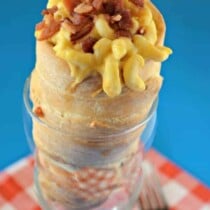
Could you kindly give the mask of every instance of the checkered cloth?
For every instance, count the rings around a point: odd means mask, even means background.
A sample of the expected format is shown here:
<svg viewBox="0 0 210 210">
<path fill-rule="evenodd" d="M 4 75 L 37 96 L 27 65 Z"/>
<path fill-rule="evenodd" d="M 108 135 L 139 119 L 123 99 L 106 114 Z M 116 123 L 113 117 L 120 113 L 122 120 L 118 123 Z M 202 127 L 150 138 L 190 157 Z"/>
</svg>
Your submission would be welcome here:
<svg viewBox="0 0 210 210">
<path fill-rule="evenodd" d="M 166 197 L 167 202 L 169 205 L 171 210 L 210 210 L 210 190 L 194 178 L 178 167 L 172 163 L 155 150 L 150 150 L 147 155 L 147 159 L 154 164 L 157 170 L 162 186 L 163 191 Z M 41 209 L 37 203 L 34 193 L 33 182 L 33 157 L 29 157 L 21 160 L 1 173 L 0 174 L 0 210 L 39 210 Z"/>
</svg>

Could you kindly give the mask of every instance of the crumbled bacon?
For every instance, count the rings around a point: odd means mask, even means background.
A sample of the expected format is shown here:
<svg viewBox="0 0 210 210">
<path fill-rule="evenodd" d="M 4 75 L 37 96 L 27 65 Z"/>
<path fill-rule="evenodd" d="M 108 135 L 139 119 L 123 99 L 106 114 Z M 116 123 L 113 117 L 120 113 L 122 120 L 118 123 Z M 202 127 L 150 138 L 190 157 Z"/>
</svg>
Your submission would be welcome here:
<svg viewBox="0 0 210 210">
<path fill-rule="evenodd" d="M 131 2 L 132 2 L 136 5 L 140 7 L 143 7 L 144 5 L 144 0 L 131 0 Z"/>
<path fill-rule="evenodd" d="M 74 12 L 80 14 L 87 14 L 91 12 L 92 12 L 93 8 L 93 6 L 89 4 L 85 3 L 82 3 L 80 4 L 74 8 Z"/>
<path fill-rule="evenodd" d="M 54 7 L 47 9 L 46 9 L 42 11 L 42 15 L 54 14 L 58 9 L 57 6 L 54 6 Z"/>
<path fill-rule="evenodd" d="M 47 9 L 43 11 L 43 15 L 45 15 L 44 21 L 36 25 L 36 30 L 40 31 L 39 35 L 38 40 L 44 40 L 49 38 L 55 34 L 60 29 L 61 25 L 70 32 L 70 40 L 74 43 L 78 40 L 84 38 L 92 29 L 94 25 L 94 17 L 99 14 L 103 13 L 105 16 L 107 21 L 110 25 L 115 31 L 117 37 L 122 36 L 131 37 L 129 30 L 132 26 L 131 12 L 125 8 L 123 4 L 124 0 L 63 0 L 65 6 L 68 10 L 70 14 L 70 18 L 66 18 L 61 22 L 57 22 L 54 18 L 54 14 L 58 8 L 54 7 Z M 93 46 L 96 40 L 91 37 L 89 37 L 82 41 L 82 47 L 85 52 L 93 52 Z M 145 0 L 130 0 L 138 6 L 142 6 Z"/>
<path fill-rule="evenodd" d="M 42 30 L 45 26 L 45 22 L 43 21 L 37 24 L 36 25 L 36 30 Z"/>
<path fill-rule="evenodd" d="M 69 32 L 73 34 L 75 34 L 76 33 L 78 29 L 77 30 L 77 26 L 76 26 L 71 22 L 69 18 L 65 18 L 63 22 L 62 23 L 62 27 Z"/>
<path fill-rule="evenodd" d="M 103 11 L 102 12 L 106 13 L 104 14 L 114 15 L 116 11 L 116 6 L 114 0 L 113 2 L 109 1 L 105 3 L 103 3 Z"/>
<path fill-rule="evenodd" d="M 75 33 L 71 34 L 70 38 L 73 43 L 77 41 L 77 40 L 82 38 L 89 33 L 92 29 L 94 25 L 93 20 L 94 19 L 90 16 L 82 15 L 83 14 L 72 13 L 72 14 L 69 19 L 75 28 L 76 29 Z"/>
<path fill-rule="evenodd" d="M 131 14 L 129 10 L 123 10 L 120 14 L 122 18 L 121 19 L 118 24 L 120 29 L 129 29 L 131 28 L 133 23 L 132 24 Z"/>
<path fill-rule="evenodd" d="M 107 1 L 104 5 L 109 4 L 107 5 L 111 5 L 109 7 L 112 5 L 114 7 L 115 15 L 118 11 L 119 13 L 122 9 L 123 11 L 123 0 L 111 0 Z"/>
<path fill-rule="evenodd" d="M 92 4 L 93 6 L 96 10 L 96 11 L 100 11 L 102 7 L 103 3 L 103 0 L 93 0 Z"/>
<path fill-rule="evenodd" d="M 94 45 L 97 41 L 97 39 L 93 37 L 90 37 L 86 38 L 86 39 L 82 41 L 82 47 L 83 51 L 89 53 L 93 53 L 93 47 Z"/>
<path fill-rule="evenodd" d="M 63 0 L 65 6 L 70 13 L 72 13 L 75 7 L 81 3 L 81 0 Z"/>
<path fill-rule="evenodd" d="M 120 21 L 122 18 L 123 17 L 119 14 L 116 15 L 112 16 L 111 15 L 111 20 L 110 20 L 112 23 Z"/>
<path fill-rule="evenodd" d="M 126 37 L 131 38 L 131 32 L 127 30 L 119 30 L 117 32 L 116 30 L 116 35 L 117 39 L 119 37 Z"/>
<path fill-rule="evenodd" d="M 39 24 L 38 24 L 36 28 L 39 28 L 36 30 L 40 30 L 41 32 L 38 38 L 39 41 L 45 40 L 53 36 L 54 34 L 60 30 L 60 26 L 61 26 L 60 22 L 57 22 L 54 18 L 52 14 L 50 14 L 46 16 L 46 19 L 48 20 L 45 20 Z"/>
<path fill-rule="evenodd" d="M 39 117 L 43 118 L 44 117 L 44 113 L 41 107 L 39 106 L 37 107 L 36 108 L 34 111 L 35 114 Z"/>
<path fill-rule="evenodd" d="M 129 30 L 132 26 L 133 25 L 130 12 L 129 10 L 122 10 L 120 14 L 121 17 L 119 21 L 117 21 L 113 22 L 111 18 L 111 21 L 109 21 L 110 25 L 115 31 L 122 30 Z"/>
<path fill-rule="evenodd" d="M 119 11 L 123 10 L 124 4 L 124 0 L 114 0 L 116 8 L 116 10 L 115 8 L 116 12 L 121 12 Z"/>
<path fill-rule="evenodd" d="M 71 22 L 75 25 L 84 25 L 88 23 L 88 22 L 92 22 L 92 18 L 81 14 L 73 13 L 70 17 Z"/>
<path fill-rule="evenodd" d="M 78 30 L 75 34 L 71 34 L 70 39 L 71 37 L 71 40 L 73 43 L 82 38 L 89 33 L 92 29 L 94 25 L 93 22 L 91 22 L 81 27 L 80 30 Z"/>
<path fill-rule="evenodd" d="M 93 6 L 96 10 L 98 12 L 106 14 L 113 15 L 122 10 L 123 6 L 123 0 L 93 0 L 92 4 Z"/>
<path fill-rule="evenodd" d="M 85 2 L 83 3 L 90 4 L 91 4 L 93 0 L 82 0 Z"/>
</svg>

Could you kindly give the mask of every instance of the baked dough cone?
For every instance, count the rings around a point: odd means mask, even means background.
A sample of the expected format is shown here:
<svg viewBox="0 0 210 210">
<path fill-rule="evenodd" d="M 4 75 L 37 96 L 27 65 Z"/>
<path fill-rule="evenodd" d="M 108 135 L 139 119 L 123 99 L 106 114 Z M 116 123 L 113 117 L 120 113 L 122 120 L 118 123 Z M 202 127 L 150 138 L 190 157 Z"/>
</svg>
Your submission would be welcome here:
<svg viewBox="0 0 210 210">
<path fill-rule="evenodd" d="M 36 120 L 33 121 L 33 134 L 36 145 L 41 154 L 45 155 L 38 156 L 39 162 L 45 162 L 45 164 L 40 163 L 40 184 L 45 196 L 51 199 L 62 201 L 68 200 L 66 190 L 71 195 L 72 189 L 63 189 L 59 184 L 58 180 L 52 178 L 60 175 L 68 177 L 70 173 L 75 173 L 75 167 L 80 169 L 86 166 L 106 168 L 106 167 L 117 168 L 122 164 L 129 162 L 137 153 L 139 148 L 139 137 L 145 127 L 138 127 L 131 132 L 122 132 L 134 127 L 144 120 L 148 115 L 152 105 L 156 99 L 162 84 L 162 78 L 160 74 L 161 63 L 151 60 L 147 60 L 143 69 L 140 74 L 146 85 L 146 90 L 139 92 L 135 92 L 124 86 L 121 95 L 111 98 L 102 92 L 95 94 L 100 90 L 102 83 L 100 76 L 96 75 L 90 77 L 83 81 L 73 92 L 68 89 L 73 81 L 68 64 L 63 60 L 56 56 L 52 45 L 46 41 L 37 41 L 36 46 L 36 56 L 37 60 L 35 68 L 31 76 L 31 81 L 30 92 L 34 107 L 41 107 L 45 117 L 41 119 L 45 124 L 41 123 Z M 151 9 L 156 26 L 158 39 L 156 45 L 163 45 L 165 33 L 165 24 L 162 15 L 149 1 L 148 5 Z M 65 169 L 58 172 L 54 162 L 58 160 L 64 164 L 72 167 L 72 172 L 69 168 L 65 173 Z M 97 200 L 104 200 L 110 194 L 108 193 L 95 200 L 90 201 L 97 204 Z M 41 170 L 41 166 L 50 168 L 48 176 Z M 123 175 L 116 172 L 118 179 Z M 81 199 L 80 195 L 76 193 L 77 199 Z M 57 192 L 54 197 L 52 192 Z"/>
</svg>

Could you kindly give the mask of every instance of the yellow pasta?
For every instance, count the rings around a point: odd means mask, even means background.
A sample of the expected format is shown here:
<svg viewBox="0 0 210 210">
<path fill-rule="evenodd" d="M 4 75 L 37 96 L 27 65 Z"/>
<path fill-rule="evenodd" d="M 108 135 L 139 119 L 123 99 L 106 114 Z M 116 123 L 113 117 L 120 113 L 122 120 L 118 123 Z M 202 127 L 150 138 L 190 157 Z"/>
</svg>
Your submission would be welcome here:
<svg viewBox="0 0 210 210">
<path fill-rule="evenodd" d="M 127 52 L 126 46 L 126 42 L 125 44 L 124 40 L 120 39 L 117 39 L 113 41 L 112 44 L 112 51 L 115 58 L 119 60 L 125 56 Z"/>
<path fill-rule="evenodd" d="M 36 30 L 34 36 L 35 34 L 36 39 L 40 39 L 39 38 L 41 34 L 41 31 L 40 30 Z"/>
<path fill-rule="evenodd" d="M 134 15 L 138 15 L 139 11 L 139 8 L 129 0 L 124 0 L 124 5 L 125 3 L 126 7 L 130 9 L 133 14 Z"/>
<path fill-rule="evenodd" d="M 157 40 L 157 31 L 156 26 L 153 20 L 150 24 L 144 27 L 145 32 L 144 36 L 151 44 L 155 44 Z"/>
<path fill-rule="evenodd" d="M 52 41 L 52 43 L 56 44 L 57 42 L 57 45 L 62 43 L 64 46 L 65 47 L 67 46 L 72 48 L 72 46 L 70 42 L 69 41 L 69 37 L 70 35 L 68 31 L 67 31 L 63 28 L 61 28 L 60 31 L 53 36 L 52 36 L 50 41 Z"/>
<path fill-rule="evenodd" d="M 47 8 L 52 8 L 50 7 L 56 6 L 62 1 L 59 0 L 48 0 Z"/>
<path fill-rule="evenodd" d="M 135 35 L 133 39 L 134 41 L 134 43 L 138 50 L 139 54 L 143 56 L 146 59 L 153 59 L 153 60 L 161 62 L 167 59 L 168 57 L 172 52 L 169 48 L 165 47 L 160 47 L 152 45 L 146 38 L 140 35 Z"/>
<path fill-rule="evenodd" d="M 100 36 L 106 38 L 110 39 L 114 39 L 115 35 L 114 36 L 114 31 L 109 25 L 104 16 L 105 15 L 99 15 L 96 20 L 95 22 L 95 26 L 97 31 Z"/>
<path fill-rule="evenodd" d="M 65 50 L 64 58 L 65 57 L 67 61 L 68 62 L 69 62 L 73 64 L 78 67 L 83 68 L 81 69 L 86 68 L 88 67 L 91 68 L 95 65 L 96 61 L 95 63 L 95 56 L 94 58 L 93 54 L 89 53 L 85 53 L 78 51 L 70 49 L 69 50 Z"/>
<path fill-rule="evenodd" d="M 132 26 L 131 30 L 130 30 L 132 34 L 136 34 L 140 26 L 139 21 L 137 20 L 138 19 L 133 17 L 132 20 Z"/>
<path fill-rule="evenodd" d="M 102 63 L 102 59 L 103 61 L 104 59 L 107 55 L 107 54 L 111 53 L 111 45 L 112 41 L 106 38 L 102 38 L 98 41 L 97 41 L 93 48 L 95 57 L 97 58 L 98 62 L 98 63 Z"/>
<path fill-rule="evenodd" d="M 58 10 L 56 11 L 54 15 L 55 19 L 59 21 L 60 20 L 62 20 L 66 18 L 67 16 L 68 18 L 68 14 L 69 14 L 66 8 L 63 3 L 64 2 L 59 2 L 58 6 Z"/>
<path fill-rule="evenodd" d="M 111 97 L 114 97 L 120 94 L 121 92 L 121 84 L 119 72 L 119 62 L 115 59 L 113 55 L 109 55 L 106 59 L 104 68 L 102 73 L 103 83 L 103 89 L 106 94 Z"/>
<path fill-rule="evenodd" d="M 90 33 L 89 34 L 90 36 L 96 38 L 96 39 L 100 39 L 101 37 L 98 32 L 95 26 L 94 26 Z"/>
<path fill-rule="evenodd" d="M 119 38 L 115 40 L 112 43 L 112 52 L 115 58 L 119 60 L 123 58 L 127 53 L 133 49 L 134 49 L 134 47 L 130 39 L 126 38 Z"/>
<path fill-rule="evenodd" d="M 145 86 L 144 81 L 140 78 L 139 73 L 140 67 L 141 69 L 144 65 L 144 60 L 141 56 L 137 54 L 134 54 L 128 58 L 125 62 L 123 66 L 123 74 L 126 86 L 135 91 L 141 91 L 145 90 Z"/>
<path fill-rule="evenodd" d="M 57 0 L 49 0 L 47 6 L 47 8 L 51 8 L 55 6 L 57 6 L 58 10 L 55 12 L 54 16 L 56 20 L 61 20 L 65 18 L 66 17 L 68 17 L 69 13 L 65 6 L 64 5 L 63 1 Z"/>
<path fill-rule="evenodd" d="M 174 52 L 171 50 L 171 48 L 163 46 L 158 46 L 157 47 L 159 50 L 163 50 L 170 55 L 171 54 Z"/>
<path fill-rule="evenodd" d="M 138 19 L 140 26 L 146 26 L 150 24 L 153 19 L 152 13 L 150 9 L 145 5 L 145 6 L 139 9 L 138 15 Z"/>
</svg>

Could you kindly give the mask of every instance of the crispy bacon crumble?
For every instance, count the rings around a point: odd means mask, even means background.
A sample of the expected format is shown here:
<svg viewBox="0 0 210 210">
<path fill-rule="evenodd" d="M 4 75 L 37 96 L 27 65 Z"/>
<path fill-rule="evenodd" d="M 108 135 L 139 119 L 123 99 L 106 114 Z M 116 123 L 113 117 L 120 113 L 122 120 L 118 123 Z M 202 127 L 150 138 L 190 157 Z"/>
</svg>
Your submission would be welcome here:
<svg viewBox="0 0 210 210">
<path fill-rule="evenodd" d="M 41 107 L 39 106 L 35 108 L 34 112 L 38 117 L 43 118 L 44 117 L 44 113 Z"/>
<path fill-rule="evenodd" d="M 84 0 L 86 1 L 78 0 L 64 0 L 64 4 L 69 12 L 69 17 L 61 21 L 55 20 L 54 15 L 58 10 L 57 6 L 41 11 L 44 16 L 44 20 L 40 23 L 36 25 L 36 30 L 40 32 L 38 39 L 40 41 L 45 40 L 51 37 L 60 30 L 61 26 L 70 32 L 70 41 L 74 44 L 79 40 L 85 38 L 85 40 L 82 40 L 82 49 L 86 52 L 92 52 L 92 45 L 96 42 L 91 38 L 86 36 L 90 33 L 94 26 L 94 17 L 100 14 L 104 14 L 106 19 L 109 24 L 115 31 L 116 38 L 122 36 L 127 37 L 131 37 L 130 29 L 132 28 L 131 12 L 125 8 L 123 0 Z M 134 4 L 139 7 L 143 7 L 144 3 L 144 0 L 129 0 Z M 141 34 L 142 30 L 138 32 Z"/>
<path fill-rule="evenodd" d="M 140 7 L 143 7 L 144 5 L 144 0 L 131 0 L 131 2 L 132 2 L 136 5 Z"/>
<path fill-rule="evenodd" d="M 40 23 L 36 25 L 36 30 L 41 32 L 40 33 L 40 34 L 38 38 L 39 41 L 45 40 L 51 37 L 60 30 L 61 23 L 55 20 L 53 16 L 53 14 L 48 14 L 44 17 L 46 18 Z"/>
<path fill-rule="evenodd" d="M 91 22 L 87 24 L 82 27 L 80 27 L 82 28 L 75 33 L 76 34 L 72 34 L 71 33 L 70 38 L 73 43 L 77 43 L 75 42 L 80 39 L 89 33 L 92 29 L 94 25 L 93 22 Z"/>
<path fill-rule="evenodd" d="M 83 51 L 89 53 L 93 53 L 93 47 L 94 45 L 97 41 L 97 39 L 93 37 L 90 37 L 86 38 L 86 39 L 82 41 L 82 47 Z"/>
<path fill-rule="evenodd" d="M 131 38 L 131 32 L 127 30 L 119 29 L 121 30 L 116 31 L 116 35 L 117 39 L 119 37 L 126 37 Z"/>
<path fill-rule="evenodd" d="M 42 11 L 42 15 L 47 15 L 52 14 L 52 15 L 58 10 L 57 6 L 54 6 L 54 7 L 47 9 L 46 9 Z"/>
</svg>

